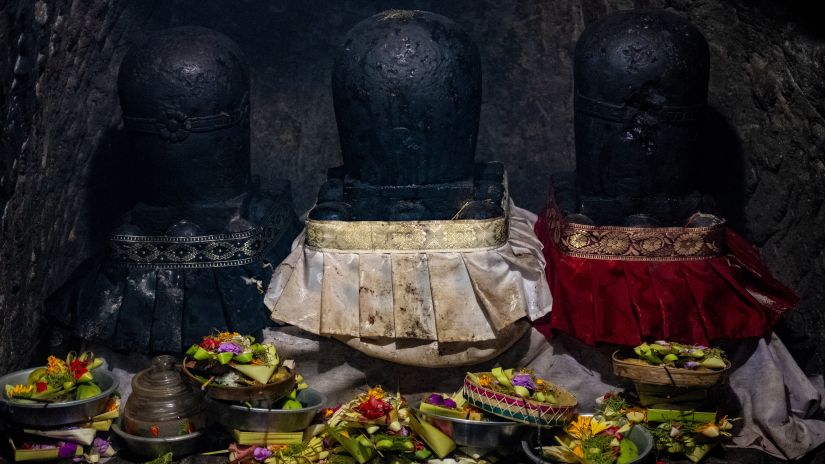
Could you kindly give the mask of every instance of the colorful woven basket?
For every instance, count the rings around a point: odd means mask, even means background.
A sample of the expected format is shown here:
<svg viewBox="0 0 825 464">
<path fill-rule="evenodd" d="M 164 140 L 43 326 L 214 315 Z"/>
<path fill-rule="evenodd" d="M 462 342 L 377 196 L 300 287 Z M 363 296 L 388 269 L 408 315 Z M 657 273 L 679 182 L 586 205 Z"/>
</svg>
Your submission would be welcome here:
<svg viewBox="0 0 825 464">
<path fill-rule="evenodd" d="M 729 361 L 725 360 L 726 368 L 717 370 L 705 369 L 699 370 L 652 365 L 641 360 L 630 357 L 626 358 L 617 350 L 612 356 L 614 373 L 618 376 L 627 378 L 639 383 L 677 387 L 710 387 L 725 382 L 728 376 L 728 372 L 731 366 Z"/>
<path fill-rule="evenodd" d="M 469 375 L 465 377 L 463 393 L 466 400 L 471 406 L 478 408 L 491 414 L 522 423 L 551 427 L 564 425 L 572 418 L 577 402 L 575 396 L 561 387 L 548 382 L 549 386 L 557 400 L 557 404 L 543 403 L 495 391 L 481 386 L 474 382 Z M 476 373 L 477 376 L 491 373 Z"/>
</svg>

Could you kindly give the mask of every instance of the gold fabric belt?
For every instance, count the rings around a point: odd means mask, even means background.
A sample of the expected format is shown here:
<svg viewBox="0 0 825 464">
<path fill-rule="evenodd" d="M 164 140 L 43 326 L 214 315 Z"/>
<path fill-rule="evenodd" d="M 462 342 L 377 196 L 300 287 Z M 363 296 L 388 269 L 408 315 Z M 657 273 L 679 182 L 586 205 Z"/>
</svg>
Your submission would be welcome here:
<svg viewBox="0 0 825 464">
<path fill-rule="evenodd" d="M 502 204 L 504 215 L 500 217 L 476 220 L 386 221 L 353 221 L 307 220 L 305 224 L 306 234 L 306 246 L 323 251 L 405 253 L 423 251 L 467 251 L 486 250 L 500 247 L 508 241 L 510 210 L 506 173 L 504 184 L 505 192 Z"/>
<path fill-rule="evenodd" d="M 709 259 L 721 255 L 724 249 L 726 229 L 724 222 L 710 227 L 657 227 L 651 228 L 611 226 L 593 226 L 571 223 L 565 219 L 552 198 L 545 212 L 547 229 L 560 252 L 579 258 L 642 261 L 675 261 Z"/>
</svg>

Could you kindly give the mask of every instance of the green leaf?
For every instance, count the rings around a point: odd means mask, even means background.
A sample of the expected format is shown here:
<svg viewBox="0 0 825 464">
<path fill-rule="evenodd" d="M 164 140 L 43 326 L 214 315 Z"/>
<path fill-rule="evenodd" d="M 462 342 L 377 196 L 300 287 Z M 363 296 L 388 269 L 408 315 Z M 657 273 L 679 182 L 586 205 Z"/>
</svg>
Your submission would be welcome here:
<svg viewBox="0 0 825 464">
<path fill-rule="evenodd" d="M 350 453 L 360 464 L 364 464 L 370 460 L 375 454 L 375 450 L 372 448 L 364 446 L 359 440 L 347 437 L 342 434 L 333 427 L 327 427 L 327 431 L 331 437 L 343 446 L 346 451 Z"/>
</svg>

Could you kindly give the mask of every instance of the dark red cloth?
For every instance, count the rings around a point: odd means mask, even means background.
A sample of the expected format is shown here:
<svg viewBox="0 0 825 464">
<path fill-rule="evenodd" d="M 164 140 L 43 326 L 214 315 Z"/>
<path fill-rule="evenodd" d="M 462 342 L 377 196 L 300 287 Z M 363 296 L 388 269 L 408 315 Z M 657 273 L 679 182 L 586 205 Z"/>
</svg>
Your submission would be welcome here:
<svg viewBox="0 0 825 464">
<path fill-rule="evenodd" d="M 798 297 L 789 289 L 770 275 L 754 248 L 732 230 L 726 229 L 726 247 L 718 256 L 705 259 L 660 261 L 652 260 L 594 259 L 573 256 L 560 251 L 548 226 L 549 222 L 547 212 L 539 216 L 535 230 L 544 247 L 544 253 L 547 261 L 546 274 L 553 298 L 552 312 L 533 323 L 548 338 L 553 330 L 565 332 L 588 344 L 605 343 L 636 345 L 652 338 L 707 345 L 718 339 L 738 339 L 765 335 L 777 323 L 781 315 L 797 303 Z"/>
</svg>

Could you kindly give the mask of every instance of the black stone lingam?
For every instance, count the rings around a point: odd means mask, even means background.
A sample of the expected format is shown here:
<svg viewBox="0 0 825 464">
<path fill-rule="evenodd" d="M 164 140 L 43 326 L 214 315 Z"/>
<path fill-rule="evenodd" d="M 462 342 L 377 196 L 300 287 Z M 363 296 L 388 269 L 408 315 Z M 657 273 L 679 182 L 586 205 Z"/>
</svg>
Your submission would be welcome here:
<svg viewBox="0 0 825 464">
<path fill-rule="evenodd" d="M 701 124 L 706 105 L 709 69 L 709 54 L 707 42 L 700 32 L 684 18 L 663 10 L 629 10 L 614 13 L 594 23 L 583 32 L 576 46 L 574 67 L 576 164 L 575 185 L 557 180 L 560 205 L 569 212 L 583 214 L 599 225 L 657 226 L 683 225 L 692 212 L 713 210 L 712 201 L 696 191 L 697 177 L 706 166 L 697 166 Z"/>
<path fill-rule="evenodd" d="M 292 206 L 289 182 L 282 182 L 274 189 L 262 192 L 250 175 L 249 70 L 242 53 L 230 39 L 206 28 L 185 27 L 156 32 L 129 50 L 120 67 L 118 87 L 123 115 L 125 147 L 119 155 L 128 157 L 134 171 L 121 174 L 135 178 L 137 201 L 109 239 L 107 254 L 101 266 L 84 279 L 74 311 L 55 311 L 55 316 L 85 339 L 99 341 L 114 347 L 144 352 L 179 352 L 215 329 L 252 333 L 269 323 L 268 312 L 263 305 L 263 288 L 270 279 L 272 270 L 286 255 L 299 228 Z"/>
<path fill-rule="evenodd" d="M 344 165 L 329 171 L 328 180 L 319 193 L 318 204 L 309 214 L 312 219 L 343 220 L 376 220 L 451 219 L 458 213 L 460 218 L 482 218 L 502 215 L 500 204 L 503 193 L 503 167 L 495 163 L 473 163 L 481 100 L 481 69 L 478 49 L 466 33 L 448 18 L 425 11 L 392 10 L 383 12 L 362 21 L 350 30 L 336 55 L 332 77 L 333 97 Z"/>
</svg>

